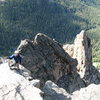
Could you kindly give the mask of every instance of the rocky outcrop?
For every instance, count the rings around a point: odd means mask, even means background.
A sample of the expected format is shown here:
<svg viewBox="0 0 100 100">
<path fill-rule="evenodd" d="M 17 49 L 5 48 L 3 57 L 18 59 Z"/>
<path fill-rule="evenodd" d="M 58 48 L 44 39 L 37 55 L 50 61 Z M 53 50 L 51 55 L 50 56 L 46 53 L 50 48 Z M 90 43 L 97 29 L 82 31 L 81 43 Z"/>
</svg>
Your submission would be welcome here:
<svg viewBox="0 0 100 100">
<path fill-rule="evenodd" d="M 56 84 L 50 81 L 47 81 L 45 84 L 44 89 L 43 87 L 44 95 L 44 100 L 71 100 L 71 95 L 70 95 L 66 92 L 67 91 L 62 88 L 59 88 Z"/>
<path fill-rule="evenodd" d="M 63 46 L 64 50 L 73 58 L 76 58 L 78 62 L 77 68 L 77 72 L 80 74 L 81 78 L 83 78 L 85 74 L 85 71 L 91 67 L 88 66 L 92 66 L 92 48 L 90 39 L 88 38 L 86 32 L 85 31 L 81 31 L 80 34 L 77 35 L 74 41 L 74 44 L 67 44 Z"/>
<path fill-rule="evenodd" d="M 14 69 L 14 71 L 10 70 L 10 69 L 7 63 L 0 65 L 0 100 L 33 100 L 34 97 L 34 100 L 43 100 L 43 99 L 40 94 L 42 94 L 42 91 L 39 89 L 34 87 L 32 83 L 31 85 L 31 82 L 30 82 L 25 78 L 22 76 L 20 71 L 18 70 L 15 71 Z"/>
<path fill-rule="evenodd" d="M 81 31 L 81 33 L 77 35 L 75 40 L 74 43 L 74 53 L 73 57 L 77 59 L 78 63 L 77 68 L 77 70 L 80 74 L 81 78 L 83 78 L 86 72 L 86 70 L 89 70 L 91 68 L 92 64 L 92 48 L 90 39 L 88 38 L 86 32 L 85 31 Z"/>
<path fill-rule="evenodd" d="M 44 100 L 99 100 L 100 98 L 100 85 L 98 85 L 92 84 L 85 88 L 79 89 L 81 90 L 76 91 L 71 94 L 68 94 L 63 88 L 59 88 L 57 85 L 50 81 L 47 81 L 45 84 L 44 89 L 43 87 L 44 95 Z"/>
<path fill-rule="evenodd" d="M 92 47 L 91 42 L 87 35 L 85 31 L 81 31 L 80 34 L 77 35 L 75 39 L 74 44 L 68 45 L 64 45 L 63 47 L 67 53 L 69 53 L 71 57 L 77 59 L 78 64 L 77 67 L 77 73 L 79 74 L 81 79 L 83 79 L 83 80 L 86 84 L 87 85 L 92 84 L 90 83 L 100 84 L 100 74 L 96 68 L 92 65 Z M 71 51 L 72 53 L 70 54 L 69 52 Z M 72 49 L 69 49 L 70 48 Z"/>
<path fill-rule="evenodd" d="M 58 86 L 63 88 L 69 93 L 71 93 L 77 90 L 81 90 L 80 89 L 87 86 L 83 79 L 81 79 L 79 74 L 75 73 L 71 74 L 65 75 L 58 79 L 57 84 Z"/>
<path fill-rule="evenodd" d="M 90 84 L 92 85 L 87 86 L 89 87 L 83 88 L 79 91 L 75 91 L 72 96 L 72 99 L 70 100 L 99 100 L 100 98 L 100 85 Z"/>
<path fill-rule="evenodd" d="M 33 78 L 40 79 L 43 83 L 48 80 L 51 80 L 55 82 L 61 77 L 66 74 L 70 73 L 70 67 L 74 66 L 74 68 L 77 64 L 77 61 L 69 56 L 63 49 L 61 43 L 60 45 L 57 41 L 53 40 L 45 35 L 41 33 L 39 33 L 39 35 L 38 33 L 33 41 L 27 40 L 25 40 L 21 41 L 21 43 L 18 48 L 18 52 L 19 50 L 20 52 L 23 57 L 22 65 L 26 68 L 30 70 L 33 74 Z"/>
<path fill-rule="evenodd" d="M 33 41 L 27 40 L 22 40 L 17 50 L 20 52 L 23 57 L 22 65 L 26 68 L 32 72 L 32 76 L 34 79 L 38 79 L 40 80 L 40 84 L 42 85 L 48 80 L 50 80 L 54 82 L 59 86 L 66 89 L 67 91 L 67 92 L 71 93 L 82 88 L 83 87 L 85 87 L 92 83 L 99 84 L 100 82 L 100 73 L 93 67 L 92 62 L 92 51 L 91 42 L 86 33 L 84 32 L 86 31 L 82 31 L 81 33 L 77 35 L 73 45 L 66 45 L 66 48 L 56 41 L 41 33 L 38 33 Z M 67 49 L 66 50 L 66 54 L 65 52 L 63 48 Z"/>
<path fill-rule="evenodd" d="M 100 85 L 96 85 L 100 83 L 100 74 L 95 68 L 92 64 L 92 59 L 91 44 L 90 40 L 87 36 L 87 35 L 83 30 L 81 33 L 77 35 L 74 44 L 70 45 L 63 46 L 59 43 L 57 41 L 53 40 L 45 35 L 40 33 L 36 35 L 35 39 L 33 41 L 27 40 L 23 40 L 19 46 L 17 50 L 19 51 L 23 58 L 22 61 L 22 65 L 18 66 L 21 68 L 18 70 L 10 70 L 7 63 L 10 60 L 5 60 L 3 57 L 0 62 L 5 63 L 0 65 L 0 100 L 33 100 L 34 97 L 34 100 L 70 100 L 99 100 L 100 96 Z M 42 88 L 42 91 L 39 89 L 38 88 Z M 53 80 L 51 81 L 46 81 L 48 80 Z M 96 84 L 91 84 L 91 83 L 95 83 Z M 64 50 L 65 48 L 66 52 Z"/>
</svg>

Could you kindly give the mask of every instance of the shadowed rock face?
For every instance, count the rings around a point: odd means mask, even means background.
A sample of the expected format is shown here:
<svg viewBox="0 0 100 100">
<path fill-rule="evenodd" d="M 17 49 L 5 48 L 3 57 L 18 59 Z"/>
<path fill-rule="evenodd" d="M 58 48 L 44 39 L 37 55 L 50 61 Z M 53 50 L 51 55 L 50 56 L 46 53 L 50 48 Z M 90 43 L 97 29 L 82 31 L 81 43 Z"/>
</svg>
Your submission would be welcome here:
<svg viewBox="0 0 100 100">
<path fill-rule="evenodd" d="M 22 55 L 23 56 L 22 65 L 26 68 L 32 72 L 32 77 L 36 79 L 40 79 L 40 81 L 42 85 L 48 80 L 50 80 L 58 84 L 58 86 L 62 87 L 68 91 L 70 93 L 74 92 L 75 91 L 92 83 L 99 84 L 100 82 L 100 74 L 92 65 L 92 53 L 91 48 L 92 50 L 90 39 L 89 39 L 84 31 L 81 32 L 81 33 L 77 35 L 75 40 L 74 44 L 70 45 L 67 46 L 66 53 L 61 44 L 45 35 L 40 33 L 38 33 L 33 41 L 27 40 L 23 40 L 19 46 L 18 49 Z M 71 53 L 70 51 L 71 49 Z"/>
<path fill-rule="evenodd" d="M 25 40 L 21 41 L 21 43 L 18 48 L 18 52 L 19 50 L 23 57 L 22 65 L 31 71 L 32 71 L 33 75 L 33 78 L 37 78 L 41 80 L 43 81 L 41 82 L 45 82 L 47 80 L 51 80 L 55 82 L 61 77 L 66 74 L 70 72 L 70 67 L 74 66 L 74 68 L 77 64 L 77 61 L 69 56 L 66 52 L 65 54 L 64 48 L 63 50 L 62 45 L 46 36 L 46 35 L 40 33 L 38 34 L 37 34 L 34 40 L 35 41 Z"/>
</svg>

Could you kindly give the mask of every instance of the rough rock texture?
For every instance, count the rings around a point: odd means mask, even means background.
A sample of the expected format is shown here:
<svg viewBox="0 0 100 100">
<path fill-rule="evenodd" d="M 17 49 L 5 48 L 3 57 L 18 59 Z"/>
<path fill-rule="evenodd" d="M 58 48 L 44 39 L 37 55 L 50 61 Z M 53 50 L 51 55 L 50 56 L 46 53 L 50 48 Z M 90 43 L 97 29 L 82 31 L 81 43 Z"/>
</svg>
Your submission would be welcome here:
<svg viewBox="0 0 100 100">
<path fill-rule="evenodd" d="M 87 35 L 83 30 L 81 33 L 77 35 L 75 40 L 74 43 L 74 44 L 66 46 L 67 53 L 66 54 L 63 48 L 65 48 L 64 47 L 56 41 L 43 34 L 40 33 L 36 35 L 35 39 L 33 41 L 27 40 L 23 40 L 19 46 L 18 49 L 22 55 L 23 57 L 22 65 L 26 68 L 32 72 L 32 77 L 40 80 L 41 85 L 42 85 L 48 80 L 50 80 L 56 83 L 57 83 L 57 85 L 64 88 L 70 93 L 80 89 L 80 88 L 85 87 L 92 83 L 99 84 L 100 84 L 100 73 L 93 67 L 92 62 L 92 51 L 91 42 Z"/>
<path fill-rule="evenodd" d="M 44 89 L 43 87 L 44 95 L 44 100 L 71 100 L 71 96 L 62 88 L 59 88 L 57 85 L 50 81 L 47 81 L 45 84 Z"/>
<path fill-rule="evenodd" d="M 87 86 L 89 87 L 83 88 L 79 91 L 75 91 L 72 96 L 72 100 L 100 100 L 100 85 L 90 84 L 92 85 Z"/>
<path fill-rule="evenodd" d="M 21 43 L 18 48 L 18 52 L 19 50 L 23 57 L 22 65 L 31 71 L 32 71 L 33 75 L 32 74 L 33 78 L 40 79 L 43 83 L 48 80 L 52 80 L 52 81 L 56 82 L 59 78 L 68 73 L 70 73 L 70 67 L 73 66 L 75 67 L 77 65 L 77 61 L 76 60 L 72 58 L 66 53 L 65 52 L 60 44 L 56 41 L 51 39 L 45 35 L 40 33 L 38 34 L 37 34 L 34 40 L 35 41 L 25 40 L 21 41 Z"/>
<path fill-rule="evenodd" d="M 77 35 L 75 40 L 74 43 L 74 53 L 73 57 L 77 59 L 78 62 L 77 69 L 80 74 L 81 78 L 83 78 L 85 74 L 86 71 L 89 70 L 92 65 L 92 48 L 90 39 L 88 38 L 86 33 L 84 32 L 86 31 L 81 31 L 81 33 Z"/>
<path fill-rule="evenodd" d="M 0 58 L 0 64 L 4 63 L 3 62 L 3 58 L 1 56 Z"/>
<path fill-rule="evenodd" d="M 18 71 L 11 71 L 9 68 L 7 63 L 3 64 L 1 64 L 0 67 L 0 100 L 33 100 L 34 97 L 34 100 L 43 100 L 41 96 L 39 95 L 42 93 L 40 89 L 39 91 L 39 89 L 34 87 L 31 83 L 32 82 L 30 82 L 27 80 L 21 75 L 20 74 L 21 72 L 17 70 Z"/>
<path fill-rule="evenodd" d="M 86 84 L 83 79 L 81 79 L 79 74 L 75 73 L 71 74 L 65 75 L 60 78 L 59 79 L 57 82 L 57 84 L 58 86 L 63 88 L 66 89 L 67 92 L 70 93 L 75 92 L 73 91 L 79 90 L 84 87 L 86 87 Z"/>
<path fill-rule="evenodd" d="M 35 79 L 31 81 L 30 81 L 32 85 L 38 88 L 40 88 L 40 80 L 36 79 Z"/>
<path fill-rule="evenodd" d="M 74 54 L 74 44 L 65 44 L 67 45 L 63 45 L 63 48 L 72 58 Z"/>
<path fill-rule="evenodd" d="M 70 45 L 67 45 L 63 47 L 67 53 L 68 53 L 71 55 L 72 54 L 73 55 L 70 57 L 77 59 L 78 64 L 77 67 L 77 72 L 80 76 L 80 78 L 82 78 L 85 83 L 85 85 L 88 85 L 92 83 L 99 84 L 100 84 L 100 74 L 96 68 L 92 65 L 92 49 L 91 42 L 87 35 L 85 31 L 81 31 L 80 34 L 77 35 L 75 39 L 74 44 Z M 69 50 L 71 50 L 72 53 L 71 54 L 69 52 L 71 51 Z M 70 49 L 68 48 L 72 48 Z"/>
<path fill-rule="evenodd" d="M 92 84 L 85 88 L 83 88 L 79 90 L 74 92 L 75 93 L 69 94 L 63 89 L 58 87 L 57 85 L 50 81 L 47 81 L 45 84 L 43 91 L 44 91 L 44 100 L 100 100 L 100 85 L 98 85 Z"/>
<path fill-rule="evenodd" d="M 63 46 L 64 50 L 73 58 L 76 58 L 78 62 L 77 68 L 77 72 L 80 74 L 81 78 L 83 78 L 85 74 L 86 70 L 90 68 L 91 65 L 92 67 L 92 48 L 90 39 L 88 38 L 86 32 L 85 31 L 81 31 L 80 34 L 77 35 L 74 41 L 74 44 L 67 44 Z"/>
</svg>

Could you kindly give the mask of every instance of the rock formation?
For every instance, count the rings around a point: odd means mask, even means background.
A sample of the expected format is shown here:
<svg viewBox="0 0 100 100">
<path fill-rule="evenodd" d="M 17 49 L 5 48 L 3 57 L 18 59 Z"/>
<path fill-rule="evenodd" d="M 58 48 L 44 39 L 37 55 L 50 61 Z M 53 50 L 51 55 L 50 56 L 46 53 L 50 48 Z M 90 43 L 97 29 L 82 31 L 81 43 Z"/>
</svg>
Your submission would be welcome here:
<svg viewBox="0 0 100 100">
<path fill-rule="evenodd" d="M 81 90 L 76 91 L 71 94 L 68 94 L 63 88 L 59 88 L 57 85 L 50 81 L 48 81 L 45 83 L 44 90 L 44 100 L 99 100 L 100 98 L 100 85 L 98 85 L 92 84 L 85 88 L 79 89 Z"/>
<path fill-rule="evenodd" d="M 47 80 L 50 80 L 58 84 L 58 86 L 65 88 L 69 93 L 73 92 L 80 89 L 80 88 L 85 87 L 90 84 L 93 83 L 99 84 L 100 82 L 100 74 L 92 65 L 92 51 L 91 42 L 87 35 L 83 30 L 81 33 L 77 35 L 75 40 L 74 43 L 74 44 L 62 46 L 61 44 L 45 35 L 41 33 L 38 33 L 33 41 L 27 40 L 22 40 L 18 48 L 18 51 L 22 54 L 23 58 L 22 65 L 26 68 L 32 72 L 32 77 L 35 79 L 39 79 L 42 86 Z M 66 52 L 64 50 L 65 48 Z"/>
<path fill-rule="evenodd" d="M 10 70 L 10 69 L 7 63 L 3 64 L 1 64 L 0 67 L 0 100 L 33 100 L 34 97 L 34 100 L 43 100 L 40 94 L 42 94 L 42 91 L 39 89 L 34 87 L 32 83 L 31 85 L 31 82 L 30 82 L 25 78 L 21 75 L 23 73 L 19 71 L 14 71 Z"/>
<path fill-rule="evenodd" d="M 85 31 L 81 31 L 80 34 L 77 35 L 75 39 L 74 44 L 68 45 L 66 47 L 66 45 L 63 47 L 68 54 L 70 51 L 71 50 L 72 54 L 72 55 L 70 54 L 71 57 L 77 59 L 78 63 L 77 67 L 77 71 L 81 78 L 85 81 L 86 85 L 88 85 L 92 83 L 99 84 L 100 84 L 100 74 L 97 70 L 92 64 L 92 47 L 91 42 L 87 35 Z M 72 48 L 70 49 L 68 48 Z"/>
<path fill-rule="evenodd" d="M 71 100 L 99 100 L 100 98 L 100 85 L 90 84 L 92 85 L 87 86 L 89 87 L 83 88 L 79 91 L 75 91 L 72 95 Z"/>
<path fill-rule="evenodd" d="M 76 58 L 78 62 L 77 68 L 77 72 L 79 72 L 82 79 L 84 77 L 85 73 L 87 67 L 89 68 L 91 68 L 87 66 L 90 66 L 92 66 L 92 48 L 90 39 L 88 38 L 86 32 L 85 31 L 81 31 L 81 33 L 77 35 L 74 41 L 74 44 L 69 45 L 69 44 L 63 46 L 64 50 L 73 58 Z"/>
<path fill-rule="evenodd" d="M 83 31 L 81 31 L 81 33 L 77 35 L 75 40 L 74 43 L 74 53 L 73 57 L 77 59 L 78 62 L 77 69 L 80 74 L 81 78 L 83 78 L 85 74 L 86 70 L 88 70 L 92 65 L 92 48 L 90 39 L 88 38 L 86 33 Z"/>
<path fill-rule="evenodd" d="M 28 40 L 24 40 L 20 42 L 22 43 L 19 45 L 18 50 L 21 54 L 23 57 L 22 65 L 26 68 L 30 70 L 32 73 L 33 78 L 40 79 L 43 83 L 48 80 L 51 80 L 55 82 L 61 77 L 66 74 L 70 73 L 70 67 L 76 66 L 77 65 L 77 61 L 69 56 L 66 52 L 65 54 L 64 48 L 63 50 L 61 43 L 60 45 L 57 41 L 51 39 L 45 35 L 41 33 L 39 33 L 39 35 L 38 33 L 33 41 Z"/>
<path fill-rule="evenodd" d="M 17 50 L 19 51 L 23 58 L 22 61 L 22 65 L 20 65 L 20 70 L 10 70 L 10 69 L 7 63 L 9 61 L 4 58 L 0 59 L 1 64 L 0 67 L 0 100 L 33 100 L 34 97 L 34 100 L 99 100 L 100 96 L 100 74 L 92 64 L 92 55 L 91 44 L 90 40 L 87 36 L 87 35 L 83 30 L 81 33 L 77 35 L 74 44 L 69 45 L 69 44 L 62 46 L 61 44 L 45 35 L 41 33 L 37 34 L 34 40 L 33 41 L 27 40 L 28 39 L 22 41 Z M 41 90 L 39 89 L 37 88 L 41 88 Z M 91 83 L 96 83 L 94 84 Z"/>
</svg>

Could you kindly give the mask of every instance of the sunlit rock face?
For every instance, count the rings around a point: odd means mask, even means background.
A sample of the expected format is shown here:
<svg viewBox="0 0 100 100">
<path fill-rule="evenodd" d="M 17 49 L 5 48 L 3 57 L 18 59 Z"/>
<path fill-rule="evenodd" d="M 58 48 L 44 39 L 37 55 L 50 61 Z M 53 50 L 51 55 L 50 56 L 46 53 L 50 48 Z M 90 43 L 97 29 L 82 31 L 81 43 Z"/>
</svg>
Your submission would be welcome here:
<svg viewBox="0 0 100 100">
<path fill-rule="evenodd" d="M 100 98 L 100 85 L 98 85 L 92 84 L 87 87 L 83 88 L 81 88 L 81 89 L 76 91 L 72 93 L 71 94 L 67 93 L 65 89 L 61 88 L 54 83 L 50 81 L 47 81 L 45 84 L 44 89 L 43 87 L 44 95 L 44 100 L 99 100 Z"/>
<path fill-rule="evenodd" d="M 31 83 L 31 82 L 28 81 L 25 77 L 20 74 L 23 72 L 19 72 L 22 70 L 19 71 L 19 70 L 14 71 L 16 70 L 10 70 L 10 69 L 7 63 L 3 63 L 5 64 L 1 64 L 0 67 L 0 100 L 33 100 L 33 98 L 36 100 L 43 100 L 40 94 L 41 92 L 42 94 L 41 90 L 38 90 L 40 89 L 34 87 Z"/>
<path fill-rule="evenodd" d="M 89 70 L 92 65 L 92 48 L 90 39 L 88 38 L 86 32 L 85 31 L 81 31 L 80 34 L 77 35 L 75 40 L 74 43 L 74 53 L 73 57 L 77 59 L 78 62 L 77 69 L 80 74 L 81 78 L 83 78 L 85 74 L 86 71 Z"/>
<path fill-rule="evenodd" d="M 83 30 L 76 36 L 76 37 L 74 41 L 74 44 L 68 45 L 64 45 L 63 47 L 64 49 L 71 57 L 76 59 L 78 63 L 77 68 L 77 72 L 80 76 L 80 78 L 81 78 L 85 81 L 86 85 L 93 83 L 98 84 L 100 84 L 100 74 L 97 70 L 92 64 L 92 48 L 91 41 L 88 37 L 86 32 Z"/>
<path fill-rule="evenodd" d="M 78 62 L 77 68 L 77 72 L 80 74 L 81 78 L 83 78 L 85 74 L 85 71 L 91 67 L 87 67 L 90 66 L 92 66 L 92 48 L 90 39 L 88 38 L 86 32 L 85 31 L 81 31 L 76 37 L 74 41 L 74 44 L 67 44 L 63 46 L 64 50 L 73 58 L 76 58 Z"/>
</svg>

